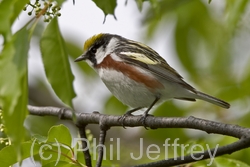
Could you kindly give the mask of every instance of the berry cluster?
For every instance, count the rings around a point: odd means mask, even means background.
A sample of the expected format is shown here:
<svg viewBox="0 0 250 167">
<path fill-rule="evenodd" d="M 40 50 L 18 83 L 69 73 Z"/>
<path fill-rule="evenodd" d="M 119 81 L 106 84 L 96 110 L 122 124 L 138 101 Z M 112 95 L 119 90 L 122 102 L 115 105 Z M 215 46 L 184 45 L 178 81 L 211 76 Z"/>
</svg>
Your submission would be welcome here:
<svg viewBox="0 0 250 167">
<path fill-rule="evenodd" d="M 23 10 L 26 11 L 27 9 L 27 8 L 31 7 L 31 9 L 28 13 L 28 14 L 30 17 L 33 13 L 34 12 L 36 17 L 38 18 L 43 15 L 44 17 L 44 22 L 49 22 L 53 17 L 57 17 L 62 15 L 61 14 L 59 11 L 61 10 L 61 7 L 56 4 L 58 3 L 45 0 L 35 0 L 35 2 L 33 3 L 29 2 L 24 8 Z"/>
<path fill-rule="evenodd" d="M 0 138 L 0 144 L 4 144 L 5 146 L 10 145 L 10 141 L 8 137 L 3 137 L 6 136 L 4 132 L 5 130 L 3 123 L 2 125 L 3 114 L 2 116 L 2 111 L 0 108 L 0 135 L 1 133 Z"/>
</svg>

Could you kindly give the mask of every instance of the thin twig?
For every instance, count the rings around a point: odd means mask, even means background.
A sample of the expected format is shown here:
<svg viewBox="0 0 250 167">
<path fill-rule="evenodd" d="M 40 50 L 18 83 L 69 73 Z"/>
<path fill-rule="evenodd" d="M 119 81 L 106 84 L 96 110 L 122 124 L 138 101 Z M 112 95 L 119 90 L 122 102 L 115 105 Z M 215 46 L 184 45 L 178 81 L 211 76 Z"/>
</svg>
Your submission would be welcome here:
<svg viewBox="0 0 250 167">
<path fill-rule="evenodd" d="M 99 121 L 100 130 L 99 139 L 98 157 L 96 167 L 101 167 L 102 162 L 103 158 L 105 143 L 106 135 L 107 131 L 109 128 L 110 127 L 106 125 L 106 121 L 104 117 L 101 117 L 101 119 Z M 95 114 L 97 114 L 96 112 Z"/>
<path fill-rule="evenodd" d="M 192 155 L 188 155 L 183 157 L 177 157 L 169 159 L 157 161 L 157 162 L 148 163 L 134 166 L 135 167 L 161 167 L 172 166 L 189 163 L 202 160 L 209 159 L 210 157 L 210 155 L 214 155 L 214 151 L 216 153 L 216 157 L 226 154 L 230 154 L 237 151 L 245 148 L 250 147 L 250 138 L 243 138 L 231 144 L 224 146 L 222 146 L 216 149 L 211 149 L 209 153 L 209 151 L 206 151 L 202 153 L 196 153 Z M 198 160 L 198 159 L 196 160 L 192 157 L 202 157 L 202 159 Z"/>
<path fill-rule="evenodd" d="M 86 166 L 91 167 L 92 167 L 91 158 L 91 156 L 89 152 L 89 148 L 87 148 L 88 146 L 86 132 L 86 125 L 77 125 L 77 127 L 78 127 L 81 139 L 84 139 L 80 141 L 82 141 L 82 148 L 85 148 L 83 149 L 84 159 L 85 157 L 85 162 Z M 84 140 L 85 139 L 87 140 Z"/>
<path fill-rule="evenodd" d="M 103 158 L 104 151 L 104 147 L 106 135 L 106 132 L 108 131 L 104 130 L 100 130 L 99 141 L 98 155 L 97 164 L 96 162 L 96 167 L 101 167 L 102 162 Z"/>
</svg>

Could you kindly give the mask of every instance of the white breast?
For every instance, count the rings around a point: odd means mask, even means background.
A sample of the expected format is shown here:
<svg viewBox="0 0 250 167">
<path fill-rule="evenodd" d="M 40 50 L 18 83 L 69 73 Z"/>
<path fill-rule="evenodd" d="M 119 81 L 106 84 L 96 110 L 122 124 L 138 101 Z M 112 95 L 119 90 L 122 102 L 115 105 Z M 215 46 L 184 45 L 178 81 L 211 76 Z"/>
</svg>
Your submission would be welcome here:
<svg viewBox="0 0 250 167">
<path fill-rule="evenodd" d="M 138 83 L 126 76 L 122 73 L 115 70 L 109 69 L 104 69 L 102 68 L 98 70 L 99 75 L 105 84 L 114 96 L 123 103 L 130 106 L 134 108 L 141 107 L 146 107 L 150 106 L 155 99 L 155 93 L 153 93 L 146 88 L 143 84 Z"/>
</svg>

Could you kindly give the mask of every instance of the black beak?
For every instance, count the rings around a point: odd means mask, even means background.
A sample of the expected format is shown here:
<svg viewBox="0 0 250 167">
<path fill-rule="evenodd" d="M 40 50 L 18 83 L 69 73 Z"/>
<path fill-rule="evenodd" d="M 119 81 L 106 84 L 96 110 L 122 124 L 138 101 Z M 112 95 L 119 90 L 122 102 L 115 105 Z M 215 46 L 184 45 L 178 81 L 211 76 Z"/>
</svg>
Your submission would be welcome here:
<svg viewBox="0 0 250 167">
<path fill-rule="evenodd" d="M 88 57 L 84 54 L 82 54 L 82 55 L 75 59 L 74 62 L 78 62 L 84 60 L 88 59 L 86 58 Z"/>
</svg>

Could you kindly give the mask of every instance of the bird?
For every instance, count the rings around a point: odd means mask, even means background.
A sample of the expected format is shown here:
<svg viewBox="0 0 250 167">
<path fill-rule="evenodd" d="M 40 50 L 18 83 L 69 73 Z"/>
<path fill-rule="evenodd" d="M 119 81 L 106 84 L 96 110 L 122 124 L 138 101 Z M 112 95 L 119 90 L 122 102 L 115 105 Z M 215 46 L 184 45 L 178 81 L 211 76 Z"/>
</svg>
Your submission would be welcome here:
<svg viewBox="0 0 250 167">
<path fill-rule="evenodd" d="M 142 43 L 125 38 L 119 35 L 106 33 L 100 33 L 95 35 L 94 35 L 85 41 L 83 49 L 83 54 L 76 58 L 74 62 L 84 61 L 95 70 L 111 93 L 120 101 L 124 104 L 131 107 L 132 109 L 128 111 L 121 117 L 123 121 L 128 116 L 134 112 L 141 109 L 146 108 L 146 109 L 142 115 L 142 120 L 144 124 L 149 112 L 154 105 L 170 99 L 175 99 L 191 101 L 196 101 L 197 98 L 227 109 L 230 108 L 230 104 L 222 100 L 199 91 L 183 80 L 183 77 L 173 68 L 154 50 L 150 47 Z"/>
</svg>

